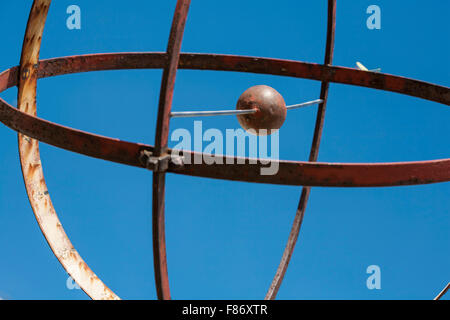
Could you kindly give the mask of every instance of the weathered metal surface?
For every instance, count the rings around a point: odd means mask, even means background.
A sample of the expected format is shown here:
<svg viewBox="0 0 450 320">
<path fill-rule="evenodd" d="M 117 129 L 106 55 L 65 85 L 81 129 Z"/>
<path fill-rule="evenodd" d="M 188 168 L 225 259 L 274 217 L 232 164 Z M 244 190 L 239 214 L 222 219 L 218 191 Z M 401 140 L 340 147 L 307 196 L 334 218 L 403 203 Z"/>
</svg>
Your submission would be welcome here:
<svg viewBox="0 0 450 320">
<path fill-rule="evenodd" d="M 8 89 L 17 85 L 18 81 L 19 67 L 13 67 L 13 68 L 6 70 L 1 73 L 0 74 L 0 92 L 2 92 Z"/>
<path fill-rule="evenodd" d="M 226 180 L 286 185 L 341 187 L 375 187 L 424 184 L 450 181 L 450 159 L 413 162 L 383 163 L 346 163 L 316 163 L 296 161 L 274 161 L 279 167 L 278 174 L 271 176 L 260 175 L 261 164 L 250 164 L 248 158 L 224 157 L 224 164 L 186 164 L 180 169 L 169 167 L 168 172 L 194 176 Z M 141 151 L 146 150 L 151 151 L 155 150 L 152 146 L 122 141 L 88 133 L 55 124 L 21 112 L 0 99 L 0 121 L 9 127 L 30 137 L 63 149 L 101 159 L 143 168 L 146 166 L 139 161 Z M 201 158 L 198 153 L 187 151 L 183 154 L 190 159 Z M 168 154 L 174 151 L 168 148 Z"/>
<path fill-rule="evenodd" d="M 310 187 L 303 187 L 296 213 L 286 246 L 284 251 L 278 268 L 271 284 L 265 298 L 267 300 L 275 300 L 281 286 L 295 248 L 299 235 L 307 205 L 311 190 Z M 320 99 L 324 101 L 319 105 L 309 160 L 311 162 L 317 162 L 323 129 L 326 111 L 329 87 L 329 82 L 323 81 L 321 87 Z M 336 0 L 328 0 L 328 11 L 327 36 L 324 63 L 325 66 L 331 66 L 333 61 L 335 37 L 336 17 Z"/>
<path fill-rule="evenodd" d="M 19 133 L 19 151 L 23 175 L 29 199 L 39 225 L 53 252 L 65 269 L 87 294 L 94 299 L 114 299 L 118 298 L 92 271 L 82 259 L 71 243 L 64 230 L 52 204 L 48 190 L 45 182 L 39 150 L 39 142 Z M 36 115 L 36 92 L 39 52 L 44 27 L 51 0 L 35 0 L 33 4 L 29 18 L 22 51 L 18 89 L 18 109 L 30 115 Z M 4 82 L 0 81 L 4 87 Z"/>
<path fill-rule="evenodd" d="M 182 53 L 180 56 L 179 69 L 228 71 L 267 74 L 300 78 L 332 83 L 338 83 L 364 87 L 398 93 L 441 103 L 450 106 L 450 88 L 418 80 L 387 74 L 370 72 L 336 66 L 329 66 L 304 62 L 256 57 L 236 56 L 231 55 Z M 136 69 L 160 69 L 165 66 L 167 59 L 167 53 L 113 53 L 109 54 L 96 54 L 54 58 L 40 61 L 39 67 L 38 78 L 44 78 L 54 76 L 93 71 Z M 18 84 L 11 76 L 9 80 L 3 80 L 7 89 Z M 9 75 L 13 73 L 4 71 Z"/>
<path fill-rule="evenodd" d="M 240 97 L 236 105 L 237 110 L 256 110 L 255 113 L 244 115 L 238 115 L 237 117 L 240 124 L 244 129 L 258 135 L 265 135 L 270 134 L 281 128 L 285 121 L 287 113 L 286 104 L 283 97 L 274 89 L 265 85 L 257 85 L 246 90 Z"/>
<path fill-rule="evenodd" d="M 180 69 L 191 69 L 225 71 L 247 72 L 252 73 L 277 75 L 316 80 L 324 82 L 337 83 L 359 86 L 399 93 L 425 99 L 450 105 L 450 93 L 449 88 L 435 85 L 429 83 L 411 79 L 387 74 L 363 71 L 349 68 L 334 66 L 327 66 L 318 64 L 295 61 L 263 58 L 225 55 L 207 54 L 182 54 L 180 58 Z"/>
<path fill-rule="evenodd" d="M 180 55 L 181 46 L 187 17 L 191 0 L 178 0 L 176 6 L 168 43 L 167 51 L 167 61 L 163 73 L 160 96 L 156 129 L 155 147 L 153 153 L 155 157 L 165 156 L 167 152 L 170 116 L 172 104 L 173 94 Z M 153 171 L 153 199 L 152 203 L 153 209 L 152 221 L 153 231 L 153 251 L 156 288 L 158 299 L 163 300 L 171 300 L 167 264 L 165 234 L 165 185 L 166 171 Z"/>
</svg>

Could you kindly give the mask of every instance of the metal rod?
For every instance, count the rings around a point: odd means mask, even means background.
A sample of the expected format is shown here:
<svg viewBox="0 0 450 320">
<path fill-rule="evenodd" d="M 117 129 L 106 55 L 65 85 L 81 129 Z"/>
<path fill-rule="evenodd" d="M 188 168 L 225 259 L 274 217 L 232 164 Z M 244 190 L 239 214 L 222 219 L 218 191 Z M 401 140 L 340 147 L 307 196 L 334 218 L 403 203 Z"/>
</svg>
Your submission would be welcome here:
<svg viewBox="0 0 450 320">
<path fill-rule="evenodd" d="M 300 108 L 322 103 L 325 101 L 322 99 L 318 99 L 316 100 L 315 100 L 299 104 L 292 105 L 285 107 L 289 110 L 291 110 Z"/>
<path fill-rule="evenodd" d="M 184 118 L 192 117 L 213 116 L 217 116 L 236 115 L 251 114 L 256 112 L 258 110 L 256 109 L 252 109 L 250 110 L 232 110 L 210 111 L 196 111 L 176 112 L 172 112 L 171 115 L 172 118 Z"/>
<path fill-rule="evenodd" d="M 434 300 L 440 300 L 446 293 L 450 288 L 450 281 L 445 288 L 438 294 L 439 295 L 435 297 Z"/>
<path fill-rule="evenodd" d="M 209 111 L 194 111 L 176 112 L 172 112 L 170 116 L 173 118 L 187 118 L 191 117 L 214 116 L 218 116 L 239 115 L 250 114 L 255 113 L 258 109 L 252 109 L 248 110 L 231 110 Z M 313 105 L 322 103 L 324 101 L 321 99 L 311 101 L 307 102 L 288 106 L 286 108 L 289 110 L 305 107 Z"/>
</svg>

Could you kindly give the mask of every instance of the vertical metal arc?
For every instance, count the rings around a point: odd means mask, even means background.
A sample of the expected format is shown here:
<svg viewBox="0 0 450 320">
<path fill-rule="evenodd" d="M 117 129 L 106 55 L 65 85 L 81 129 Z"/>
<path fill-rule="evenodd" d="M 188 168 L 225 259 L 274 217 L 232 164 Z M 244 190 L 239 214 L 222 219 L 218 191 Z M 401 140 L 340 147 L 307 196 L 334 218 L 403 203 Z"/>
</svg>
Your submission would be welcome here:
<svg viewBox="0 0 450 320">
<path fill-rule="evenodd" d="M 173 94 L 180 55 L 181 46 L 187 17 L 191 0 L 178 0 L 175 10 L 167 48 L 167 63 L 164 68 L 161 87 L 157 121 L 156 132 L 154 155 L 156 157 L 166 154 L 168 146 L 169 125 Z M 155 273 L 155 282 L 158 299 L 163 300 L 171 300 L 167 264 L 165 234 L 165 185 L 166 171 L 157 171 L 153 173 L 153 190 L 152 205 L 153 209 L 152 218 L 153 244 L 154 269 Z"/>
<path fill-rule="evenodd" d="M 450 281 L 446 286 L 434 299 L 436 301 L 441 299 L 447 292 L 450 288 Z"/>
<path fill-rule="evenodd" d="M 296 245 L 300 231 L 306 209 L 311 189 L 310 187 L 304 187 L 301 194 L 298 207 L 285 249 L 278 268 L 265 298 L 267 300 L 275 300 L 283 280 Z M 327 103 L 329 86 L 329 82 L 322 82 L 320 97 L 323 101 L 319 106 L 317 116 L 314 134 L 310 153 L 309 162 L 317 162 L 323 128 Z M 327 35 L 325 57 L 324 65 L 332 65 L 334 50 L 336 19 L 336 0 L 328 0 L 328 16 Z"/>
<path fill-rule="evenodd" d="M 53 206 L 45 181 L 39 150 L 39 142 L 19 133 L 18 140 L 20 158 L 23 176 L 29 200 L 39 225 L 54 254 L 68 273 L 92 299 L 119 299 L 92 271 L 83 260 L 71 243 L 62 226 Z M 32 6 L 25 35 L 22 51 L 19 76 L 18 95 L 18 109 L 34 116 L 37 112 L 36 99 L 36 92 L 38 73 L 39 55 L 43 31 L 51 0 L 35 0 Z"/>
</svg>

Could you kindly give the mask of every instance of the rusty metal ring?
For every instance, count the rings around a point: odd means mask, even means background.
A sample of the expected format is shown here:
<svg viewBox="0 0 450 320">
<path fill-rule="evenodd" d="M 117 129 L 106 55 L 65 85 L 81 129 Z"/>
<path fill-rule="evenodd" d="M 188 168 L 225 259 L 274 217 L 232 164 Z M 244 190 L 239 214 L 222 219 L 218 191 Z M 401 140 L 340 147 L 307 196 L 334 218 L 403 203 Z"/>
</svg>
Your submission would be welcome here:
<svg viewBox="0 0 450 320">
<path fill-rule="evenodd" d="M 410 185 L 450 181 L 450 159 L 412 162 L 362 164 L 353 163 L 341 164 L 292 161 L 279 161 L 280 169 L 278 174 L 273 176 L 263 176 L 259 174 L 260 165 L 249 164 L 249 158 L 246 165 L 218 165 L 194 164 L 186 165 L 180 170 L 174 170 L 169 168 L 168 172 L 203 177 L 240 181 L 288 185 L 343 187 L 362 187 Z M 232 71 L 236 67 L 223 62 L 227 61 L 254 62 L 247 65 L 247 72 L 261 72 L 260 64 L 270 68 L 272 63 L 289 68 L 289 76 L 306 77 L 340 83 L 344 74 L 358 74 L 357 78 L 353 79 L 350 84 L 364 86 L 374 77 L 384 80 L 384 89 L 417 96 L 430 100 L 436 100 L 444 104 L 450 104 L 450 89 L 448 88 L 414 80 L 385 74 L 375 74 L 346 68 L 325 66 L 292 61 L 219 55 L 191 54 L 180 54 L 180 69 L 195 68 Z M 88 133 L 58 125 L 21 112 L 0 99 L 0 119 L 4 124 L 37 140 L 71 151 L 106 160 L 138 167 L 145 167 L 139 160 L 141 150 L 154 151 L 151 145 L 127 142 Z M 160 53 L 137 54 L 133 53 L 116 53 L 114 54 L 99 54 L 44 60 L 40 62 L 38 76 L 40 78 L 71 73 L 101 70 L 151 68 L 163 68 L 166 54 Z M 17 84 L 18 68 L 12 68 L 0 74 L 0 92 Z M 338 79 L 327 77 L 329 68 L 335 69 Z M 304 70 L 314 70 L 317 76 L 306 75 Z M 200 64 L 203 59 L 208 59 L 212 65 Z M 194 151 L 185 153 L 194 157 Z M 271 73 L 288 73 L 285 70 Z M 416 87 L 417 91 L 411 90 L 411 86 Z M 393 83 L 400 83 L 401 85 L 388 85 Z"/>
<path fill-rule="evenodd" d="M 264 176 L 260 175 L 261 164 L 252 164 L 249 158 L 224 157 L 225 161 L 233 162 L 236 164 L 186 164 L 181 168 L 173 168 L 169 167 L 168 172 L 192 176 L 237 181 L 298 186 L 345 187 L 380 187 L 437 183 L 450 181 L 450 159 L 412 162 L 380 163 L 329 163 L 293 161 L 273 161 L 278 162 L 279 168 L 278 174 L 271 176 Z M 42 142 L 70 151 L 101 159 L 137 167 L 147 168 L 140 160 L 141 151 L 146 150 L 153 152 L 154 147 L 149 145 L 128 142 L 89 133 L 59 125 L 27 114 L 18 110 L 0 98 L 0 121 L 12 129 Z M 187 151 L 185 155 L 194 158 L 210 155 Z M 169 155 L 174 150 L 168 149 Z"/>
<path fill-rule="evenodd" d="M 67 272 L 92 299 L 119 299 L 94 273 L 87 265 L 73 246 L 64 230 L 53 206 L 45 180 L 40 155 L 38 141 L 19 133 L 18 138 L 20 161 L 28 197 L 37 221 L 46 239 L 54 254 Z M 51 0 L 34 0 L 30 13 L 23 43 L 18 80 L 18 109 L 26 114 L 36 115 L 36 90 L 38 74 L 39 55 L 43 31 Z"/>
</svg>

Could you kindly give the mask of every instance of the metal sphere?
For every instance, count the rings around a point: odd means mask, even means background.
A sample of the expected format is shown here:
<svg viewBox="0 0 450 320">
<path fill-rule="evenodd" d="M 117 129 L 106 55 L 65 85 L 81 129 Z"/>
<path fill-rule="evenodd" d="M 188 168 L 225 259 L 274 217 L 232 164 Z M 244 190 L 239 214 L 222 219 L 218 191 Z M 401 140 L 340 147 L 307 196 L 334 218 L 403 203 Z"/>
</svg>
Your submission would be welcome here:
<svg viewBox="0 0 450 320">
<path fill-rule="evenodd" d="M 246 90 L 240 97 L 237 103 L 237 110 L 247 110 L 256 109 L 257 111 L 251 114 L 239 115 L 237 117 L 240 124 L 244 129 L 253 134 L 260 135 L 265 135 L 270 134 L 281 128 L 286 118 L 287 112 L 286 104 L 281 94 L 271 87 L 264 85 L 257 85 Z"/>
</svg>

